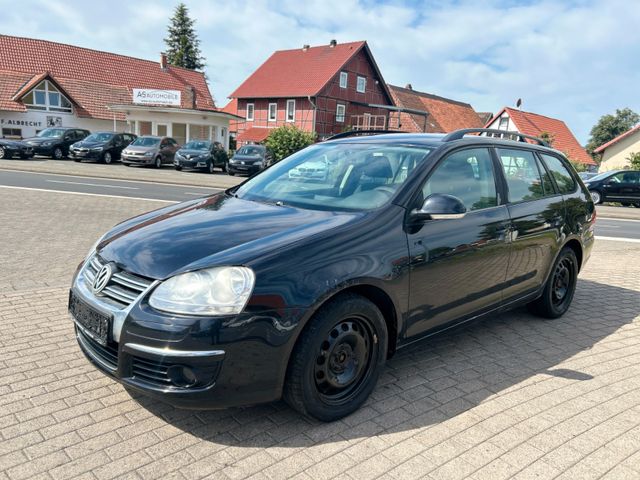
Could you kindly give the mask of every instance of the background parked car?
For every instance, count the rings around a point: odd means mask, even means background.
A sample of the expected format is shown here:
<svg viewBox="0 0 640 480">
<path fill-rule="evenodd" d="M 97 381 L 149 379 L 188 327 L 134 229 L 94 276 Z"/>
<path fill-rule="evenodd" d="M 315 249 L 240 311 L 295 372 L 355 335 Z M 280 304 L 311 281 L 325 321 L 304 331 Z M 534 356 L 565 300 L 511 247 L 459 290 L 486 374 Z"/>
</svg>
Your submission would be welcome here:
<svg viewBox="0 0 640 480">
<path fill-rule="evenodd" d="M 625 206 L 635 205 L 640 208 L 640 171 L 634 170 L 618 170 L 603 173 L 584 182 L 590 193 L 595 204 L 598 204 L 607 201 L 618 202 Z"/>
<path fill-rule="evenodd" d="M 34 154 L 38 155 L 47 156 L 56 159 L 61 159 L 67 156 L 71 145 L 87 137 L 90 133 L 87 129 L 54 127 L 47 128 L 39 132 L 36 136 L 23 140 L 33 148 Z"/>
<path fill-rule="evenodd" d="M 215 167 L 221 168 L 223 172 L 227 170 L 228 157 L 226 151 L 221 143 L 204 140 L 192 140 L 180 148 L 176 153 L 174 164 L 175 169 L 179 171 L 184 168 L 201 169 L 213 173 Z"/>
<path fill-rule="evenodd" d="M 33 157 L 33 148 L 29 145 L 21 141 L 10 140 L 6 139 L 0 139 L 0 159 L 9 159 L 15 157 L 19 157 L 23 159 L 27 159 Z"/>
<path fill-rule="evenodd" d="M 577 174 L 579 175 L 579 177 L 585 182 L 588 180 L 597 176 L 600 175 L 599 173 L 595 172 L 581 172 Z"/>
<path fill-rule="evenodd" d="M 242 174 L 252 175 L 262 170 L 271 164 L 273 160 L 273 156 L 270 150 L 262 145 L 245 145 L 238 150 L 229 161 L 227 170 L 229 175 Z"/>
<path fill-rule="evenodd" d="M 149 136 L 140 136 L 126 148 L 122 151 L 121 158 L 122 163 L 128 166 L 132 164 L 145 165 L 152 165 L 156 168 L 160 168 L 164 164 L 171 164 L 174 160 L 175 154 L 180 147 L 175 140 L 169 137 Z"/>
<path fill-rule="evenodd" d="M 97 132 L 90 135 L 79 142 L 74 143 L 70 148 L 70 155 L 76 162 L 80 162 L 84 159 L 91 160 L 96 160 L 108 164 L 112 163 L 112 161 L 121 157 L 122 150 L 136 139 L 136 135 L 128 133 L 104 132 Z"/>
</svg>

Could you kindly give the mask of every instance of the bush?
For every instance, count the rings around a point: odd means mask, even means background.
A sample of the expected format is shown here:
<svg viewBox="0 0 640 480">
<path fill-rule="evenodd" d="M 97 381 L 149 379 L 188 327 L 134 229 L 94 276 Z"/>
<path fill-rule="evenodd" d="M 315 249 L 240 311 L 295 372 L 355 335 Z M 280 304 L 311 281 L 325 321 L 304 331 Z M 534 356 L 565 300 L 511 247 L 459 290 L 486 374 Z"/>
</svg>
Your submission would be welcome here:
<svg viewBox="0 0 640 480">
<path fill-rule="evenodd" d="M 294 126 L 285 125 L 274 129 L 266 140 L 265 145 L 273 152 L 274 160 L 277 162 L 310 145 L 315 142 L 315 135 L 301 130 Z"/>
<path fill-rule="evenodd" d="M 630 154 L 626 159 L 630 161 L 630 165 L 631 169 L 636 170 L 640 170 L 640 152 L 635 152 Z"/>
</svg>

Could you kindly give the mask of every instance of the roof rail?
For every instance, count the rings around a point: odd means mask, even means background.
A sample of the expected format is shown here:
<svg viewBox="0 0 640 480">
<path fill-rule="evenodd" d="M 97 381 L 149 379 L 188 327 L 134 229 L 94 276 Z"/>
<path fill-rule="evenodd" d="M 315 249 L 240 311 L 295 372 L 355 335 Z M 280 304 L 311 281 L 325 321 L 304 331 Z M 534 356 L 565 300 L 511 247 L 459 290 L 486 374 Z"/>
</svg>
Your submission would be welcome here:
<svg viewBox="0 0 640 480">
<path fill-rule="evenodd" d="M 363 135 L 363 136 L 380 134 L 399 133 L 408 133 L 404 132 L 395 130 L 352 130 L 350 131 L 342 132 L 334 135 L 326 139 L 326 141 L 344 138 L 355 136 Z"/>
<path fill-rule="evenodd" d="M 446 142 L 462 139 L 466 135 L 472 133 L 489 133 L 498 134 L 502 136 L 507 136 L 518 137 L 520 142 L 524 142 L 528 139 L 536 141 L 541 146 L 549 147 L 549 143 L 538 137 L 528 135 L 515 131 L 500 130 L 496 129 L 476 128 L 469 128 L 467 129 L 462 129 L 454 131 L 446 135 L 441 141 Z"/>
</svg>

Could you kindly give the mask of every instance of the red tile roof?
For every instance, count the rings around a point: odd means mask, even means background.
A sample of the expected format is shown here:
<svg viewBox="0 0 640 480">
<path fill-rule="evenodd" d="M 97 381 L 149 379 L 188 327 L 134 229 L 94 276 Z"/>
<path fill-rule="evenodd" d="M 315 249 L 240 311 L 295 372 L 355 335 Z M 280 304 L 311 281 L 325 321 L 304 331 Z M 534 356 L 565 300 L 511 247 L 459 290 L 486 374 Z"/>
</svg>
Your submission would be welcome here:
<svg viewBox="0 0 640 480">
<path fill-rule="evenodd" d="M 590 165 L 597 164 L 579 143 L 571 131 L 563 121 L 534 113 L 526 112 L 508 107 L 505 107 L 488 122 L 487 126 L 491 124 L 506 111 L 520 133 L 539 137 L 543 133 L 550 133 L 554 138 L 552 147 L 566 154 L 571 160 Z"/>
<path fill-rule="evenodd" d="M 481 119 L 469 104 L 430 94 L 411 89 L 390 85 L 388 86 L 395 104 L 400 107 L 428 112 L 425 131 L 425 120 L 424 116 L 417 114 L 402 113 L 400 116 L 401 130 L 412 132 L 445 133 L 464 128 L 482 127 L 483 123 Z"/>
<path fill-rule="evenodd" d="M 605 149 L 609 147 L 632 134 L 640 130 L 640 124 L 639 124 L 611 140 L 607 142 L 593 150 L 595 153 L 599 153 L 604 152 Z"/>
<path fill-rule="evenodd" d="M 316 96 L 347 62 L 363 48 L 368 48 L 365 41 L 337 44 L 333 47 L 328 45 L 311 47 L 306 49 L 301 48 L 290 50 L 276 51 L 228 97 L 233 98 L 258 98 L 299 97 Z"/>
<path fill-rule="evenodd" d="M 252 127 L 240 133 L 237 138 L 238 142 L 256 142 L 258 143 L 264 141 L 268 137 L 272 130 L 273 129 L 267 128 L 256 127 Z"/>
<path fill-rule="evenodd" d="M 172 66 L 163 71 L 158 62 L 146 60 L 42 40 L 0 35 L 0 110 L 25 111 L 24 104 L 11 99 L 20 91 L 22 95 L 26 93 L 25 83 L 37 84 L 36 79 L 46 74 L 71 96 L 70 100 L 76 104 L 78 115 L 96 118 L 112 119 L 114 114 L 106 108 L 109 104 L 132 104 L 132 88 L 143 88 L 181 91 L 182 108 L 193 108 L 191 88 L 195 91 L 197 110 L 217 110 L 203 73 Z M 123 114 L 115 114 L 119 119 Z"/>
</svg>

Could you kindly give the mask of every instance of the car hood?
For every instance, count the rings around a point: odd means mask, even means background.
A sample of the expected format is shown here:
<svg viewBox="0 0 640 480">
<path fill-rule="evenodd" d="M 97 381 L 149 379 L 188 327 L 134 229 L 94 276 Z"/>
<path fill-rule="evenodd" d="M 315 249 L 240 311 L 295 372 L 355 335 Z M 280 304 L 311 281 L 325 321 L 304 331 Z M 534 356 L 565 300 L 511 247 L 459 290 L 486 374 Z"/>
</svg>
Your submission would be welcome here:
<svg viewBox="0 0 640 480">
<path fill-rule="evenodd" d="M 15 141 L 11 140 L 1 139 L 0 141 L 0 145 L 16 148 L 24 147 L 25 145 L 23 142 L 19 141 Z"/>
<path fill-rule="evenodd" d="M 60 137 L 33 137 L 23 140 L 23 141 L 30 144 L 40 144 L 46 142 L 56 142 L 60 140 Z"/>
<path fill-rule="evenodd" d="M 114 262 L 120 267 L 137 274 L 156 279 L 163 279 L 178 273 L 218 265 L 249 265 L 252 260 L 296 242 L 304 240 L 328 229 L 335 228 L 363 215 L 362 213 L 341 213 L 306 210 L 283 206 L 277 206 L 239 199 L 223 193 L 175 205 L 128 220 L 112 229 L 98 247 L 99 254 L 106 261 Z"/>
<path fill-rule="evenodd" d="M 257 155 L 238 155 L 236 154 L 231 158 L 235 161 L 263 161 L 264 157 Z"/>
<path fill-rule="evenodd" d="M 143 152 L 154 151 L 158 149 L 158 146 L 133 146 L 129 145 L 126 149 L 127 151 L 132 152 Z"/>
<path fill-rule="evenodd" d="M 85 141 L 81 141 L 73 144 L 73 147 L 90 148 L 102 147 L 106 145 L 109 141 L 93 141 L 89 142 Z"/>
<path fill-rule="evenodd" d="M 185 157 L 195 157 L 204 155 L 208 155 L 210 153 L 206 150 L 186 149 L 181 149 L 176 153 L 178 154 Z"/>
</svg>

